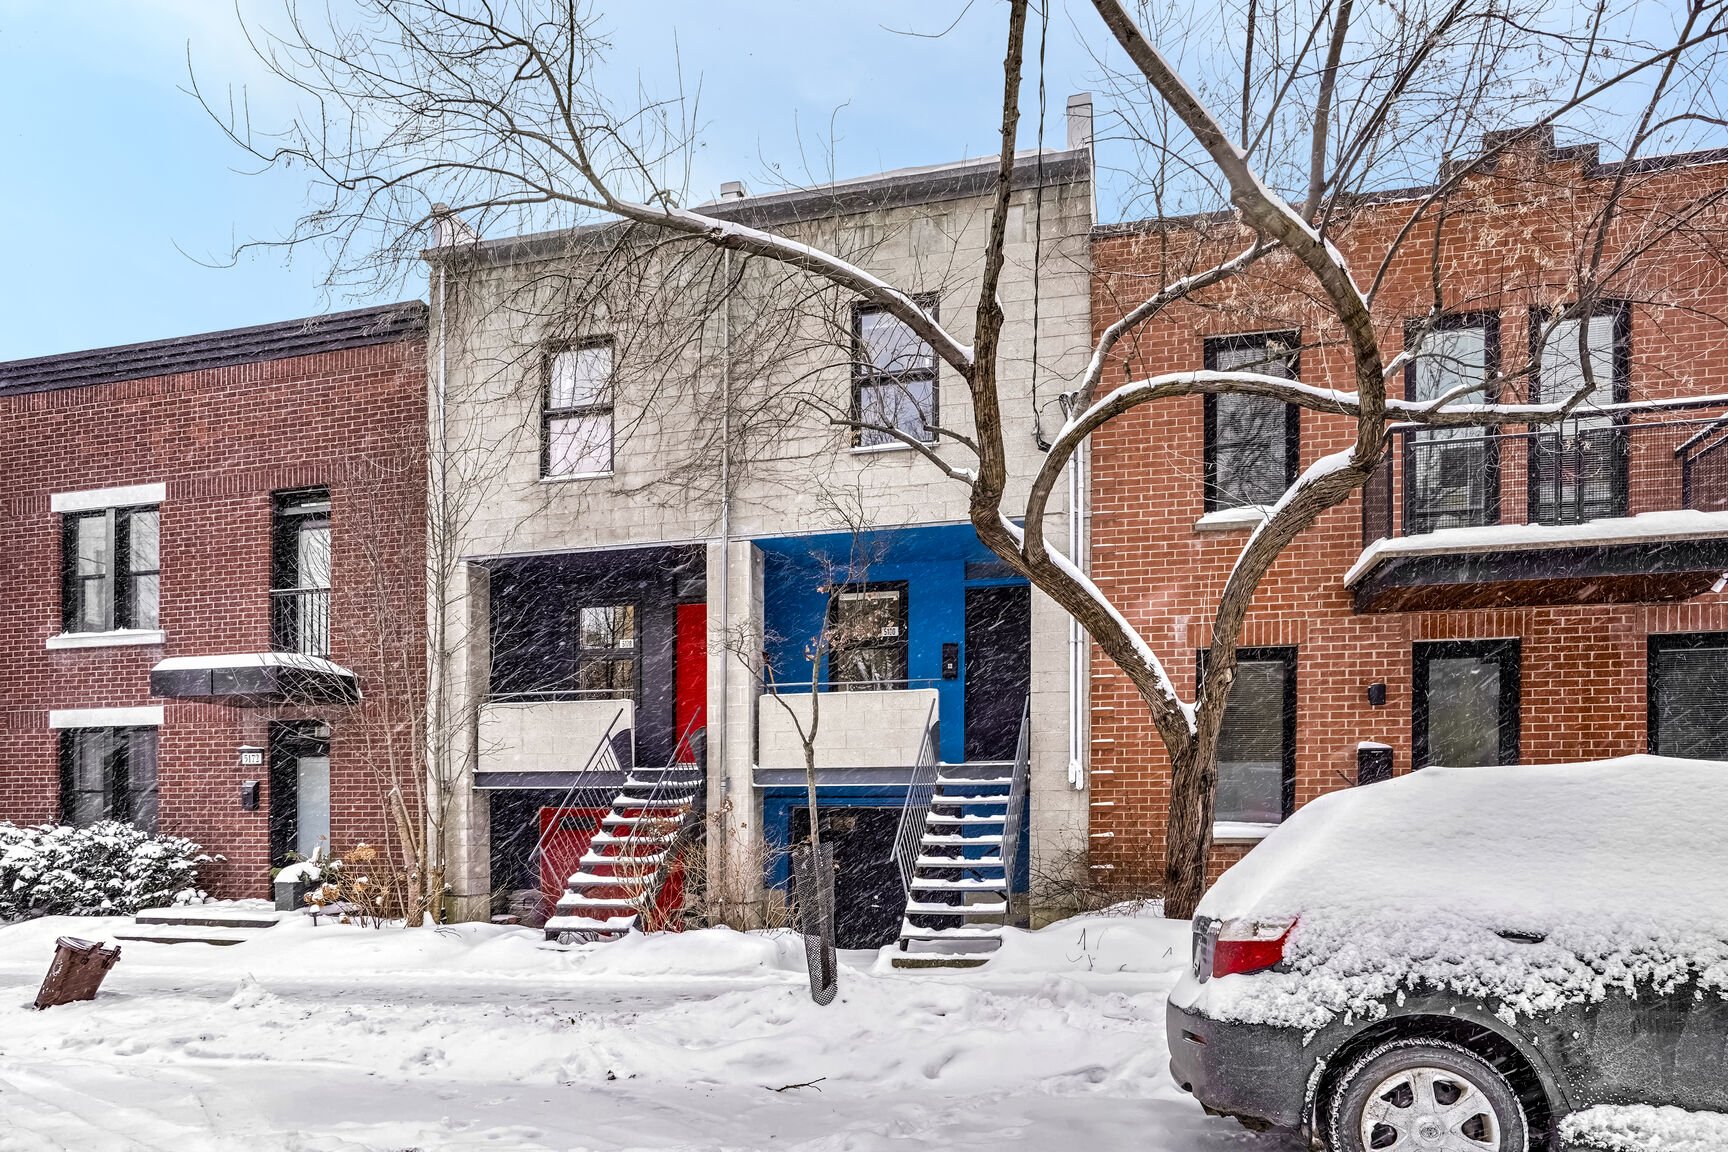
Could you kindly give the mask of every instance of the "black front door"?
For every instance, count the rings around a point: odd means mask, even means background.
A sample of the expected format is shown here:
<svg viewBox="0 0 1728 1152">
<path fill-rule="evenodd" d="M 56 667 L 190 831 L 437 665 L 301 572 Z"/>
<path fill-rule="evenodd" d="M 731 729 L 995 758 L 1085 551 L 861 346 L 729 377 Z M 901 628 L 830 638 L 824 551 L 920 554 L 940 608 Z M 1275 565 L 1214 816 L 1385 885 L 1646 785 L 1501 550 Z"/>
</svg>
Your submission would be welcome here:
<svg viewBox="0 0 1728 1152">
<path fill-rule="evenodd" d="M 906 901 L 893 855 L 901 808 L 851 807 L 825 808 L 820 819 L 824 844 L 833 846 L 835 857 L 836 948 L 876 948 L 897 940 Z M 810 824 L 808 807 L 796 807 L 790 813 L 790 831 L 794 845 L 807 840 Z"/>
<path fill-rule="evenodd" d="M 1024 585 L 967 588 L 965 595 L 964 751 L 966 761 L 1014 759 L 1019 727 L 1028 694 L 1030 681 L 1030 589 Z"/>
</svg>

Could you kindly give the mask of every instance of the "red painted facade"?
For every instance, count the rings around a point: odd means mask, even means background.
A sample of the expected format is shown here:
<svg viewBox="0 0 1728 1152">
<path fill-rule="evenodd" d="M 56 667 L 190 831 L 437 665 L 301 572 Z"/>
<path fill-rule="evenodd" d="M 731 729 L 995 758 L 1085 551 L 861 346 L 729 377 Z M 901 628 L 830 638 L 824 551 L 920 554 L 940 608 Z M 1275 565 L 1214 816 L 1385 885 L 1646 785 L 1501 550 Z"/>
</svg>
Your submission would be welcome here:
<svg viewBox="0 0 1728 1152">
<path fill-rule="evenodd" d="M 265 896 L 270 889 L 270 767 L 240 764 L 240 747 L 269 747 L 274 720 L 318 720 L 330 725 L 331 847 L 369 841 L 388 859 L 394 851 L 381 795 L 393 756 L 414 742 L 411 720 L 424 685 L 425 313 L 417 302 L 302 322 L 0 365 L 0 580 L 6 589 L 0 613 L 0 820 L 50 822 L 61 817 L 60 730 L 50 727 L 51 711 L 162 706 L 158 735 L 159 831 L 187 836 L 225 859 L 205 872 L 206 887 L 223 896 Z M 357 674 L 364 699 L 357 706 L 305 707 L 152 697 L 149 672 L 164 657 L 258 654 L 271 650 L 273 492 L 328 487 L 332 543 L 330 659 Z M 53 510 L 54 495 L 158 483 L 166 489 L 160 502 L 160 644 L 55 648 L 50 641 L 62 632 L 62 515 Z M 242 784 L 260 781 L 257 809 L 242 806 Z"/>
</svg>

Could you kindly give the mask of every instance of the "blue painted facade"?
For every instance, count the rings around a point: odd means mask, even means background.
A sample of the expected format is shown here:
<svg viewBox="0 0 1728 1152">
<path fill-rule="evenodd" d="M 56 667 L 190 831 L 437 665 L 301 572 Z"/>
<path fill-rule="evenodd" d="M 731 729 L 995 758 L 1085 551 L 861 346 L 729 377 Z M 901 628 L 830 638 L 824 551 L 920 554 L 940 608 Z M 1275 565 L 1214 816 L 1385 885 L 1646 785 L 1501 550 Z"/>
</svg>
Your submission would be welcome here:
<svg viewBox="0 0 1728 1152">
<path fill-rule="evenodd" d="M 908 688 L 935 688 L 938 692 L 940 759 L 951 764 L 965 761 L 965 605 L 967 588 L 1026 584 L 979 541 L 969 523 L 754 540 L 765 556 L 763 582 L 765 647 L 783 691 L 805 691 L 811 680 L 811 643 L 821 632 L 828 599 L 823 586 L 831 579 L 869 584 L 906 583 Z M 802 787 L 772 787 L 763 792 L 763 830 L 770 845 L 783 850 L 790 844 L 792 810 L 808 806 Z M 818 802 L 829 808 L 862 807 L 899 809 L 905 801 L 903 786 L 820 786 Z M 789 867 L 783 851 L 776 853 L 766 880 L 782 889 L 789 881 Z M 945 644 L 959 645 L 960 662 L 952 677 L 943 678 L 942 651 Z M 1022 852 L 1015 887 L 1025 890 L 1026 857 Z M 822 686 L 827 682 L 826 654 L 816 653 Z M 895 866 L 885 857 L 883 868 Z"/>
<path fill-rule="evenodd" d="M 854 582 L 905 582 L 907 586 L 908 686 L 939 691 L 940 759 L 954 764 L 964 761 L 965 592 L 968 587 L 1026 584 L 981 543 L 969 523 L 873 531 L 857 535 L 846 533 L 755 540 L 765 555 L 764 618 L 767 654 L 785 691 L 797 691 L 811 682 L 809 645 L 820 632 L 827 599 L 822 586 L 831 576 Z M 942 677 L 942 647 L 949 643 L 960 645 L 960 665 L 954 678 Z M 827 679 L 825 655 L 820 654 L 823 683 Z M 969 563 L 976 578 L 967 580 Z"/>
</svg>

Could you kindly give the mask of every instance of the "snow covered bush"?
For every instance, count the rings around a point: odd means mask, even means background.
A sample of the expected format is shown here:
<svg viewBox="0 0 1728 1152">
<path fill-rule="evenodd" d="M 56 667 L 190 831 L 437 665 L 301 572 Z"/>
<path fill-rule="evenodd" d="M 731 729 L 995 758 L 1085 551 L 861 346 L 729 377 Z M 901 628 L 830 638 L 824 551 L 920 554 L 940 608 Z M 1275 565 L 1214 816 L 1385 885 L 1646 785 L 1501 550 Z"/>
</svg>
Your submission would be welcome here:
<svg viewBox="0 0 1728 1152">
<path fill-rule="evenodd" d="M 38 915 L 124 915 L 144 908 L 201 898 L 197 885 L 198 867 L 217 858 L 203 853 L 198 844 L 183 838 L 152 834 L 120 822 L 104 821 L 82 828 L 55 825 L 21 826 L 0 822 L 0 922 Z"/>
</svg>

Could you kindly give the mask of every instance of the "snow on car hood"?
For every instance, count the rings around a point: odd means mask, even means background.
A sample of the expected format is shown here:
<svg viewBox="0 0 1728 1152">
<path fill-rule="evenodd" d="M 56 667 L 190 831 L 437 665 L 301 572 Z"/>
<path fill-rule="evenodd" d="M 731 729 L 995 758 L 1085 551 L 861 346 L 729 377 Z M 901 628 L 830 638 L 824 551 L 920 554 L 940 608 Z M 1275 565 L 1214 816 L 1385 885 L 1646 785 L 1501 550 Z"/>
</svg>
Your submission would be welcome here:
<svg viewBox="0 0 1728 1152">
<path fill-rule="evenodd" d="M 1388 999 L 1418 988 L 1441 988 L 1489 1003 L 1506 1018 L 1541 1012 L 1647 983 L 1666 988 L 1694 979 L 1701 988 L 1728 993 L 1728 763 L 1635 756 L 1583 764 L 1473 768 L 1432 767 L 1387 782 L 1330 794 L 1302 808 L 1224 875 L 1200 904 L 1200 916 L 1300 918 L 1284 953 L 1291 971 L 1220 978 L 1206 986 L 1200 1008 L 1213 1017 L 1313 1029 L 1342 1014 L 1378 1016 Z"/>
</svg>

